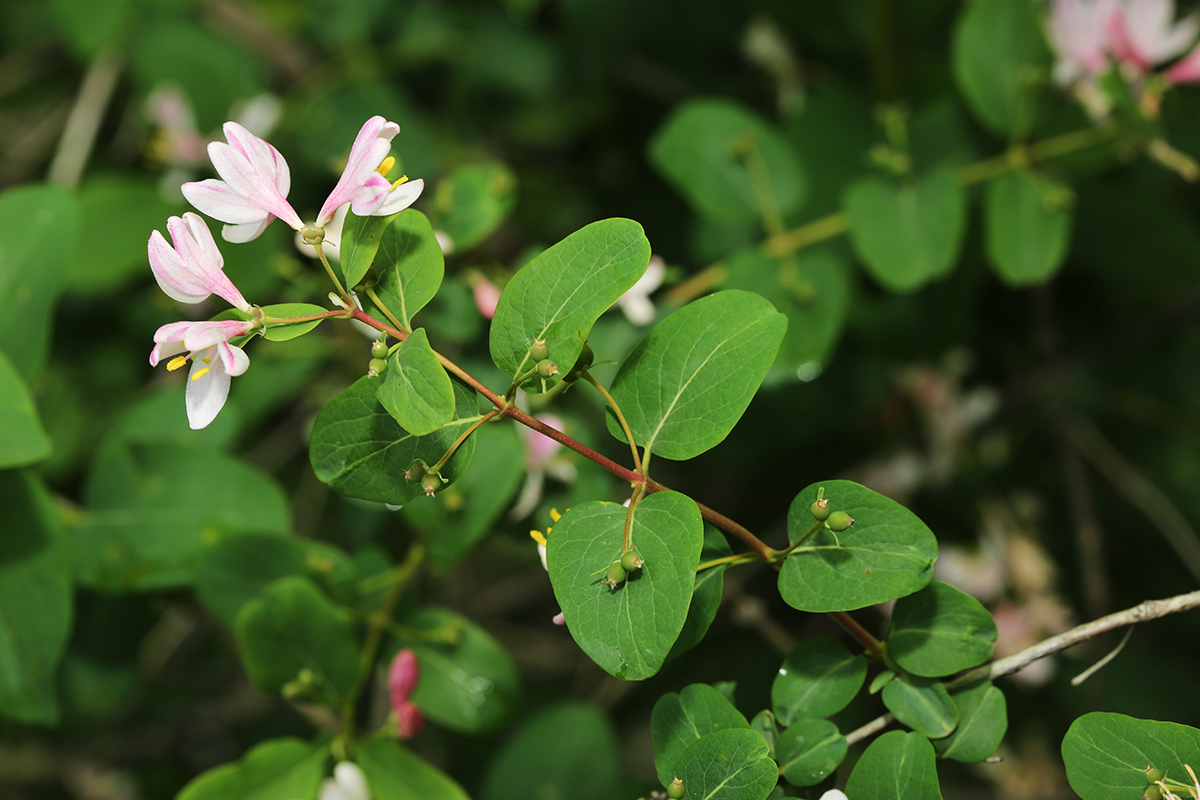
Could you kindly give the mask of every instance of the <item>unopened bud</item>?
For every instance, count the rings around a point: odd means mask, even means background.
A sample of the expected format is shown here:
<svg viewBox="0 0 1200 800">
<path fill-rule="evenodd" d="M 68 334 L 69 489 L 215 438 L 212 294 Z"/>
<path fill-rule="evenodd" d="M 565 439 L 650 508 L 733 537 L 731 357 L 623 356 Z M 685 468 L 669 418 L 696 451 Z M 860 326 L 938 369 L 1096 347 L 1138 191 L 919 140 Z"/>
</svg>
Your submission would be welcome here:
<svg viewBox="0 0 1200 800">
<path fill-rule="evenodd" d="M 631 550 L 624 553 L 621 558 L 619 564 L 628 572 L 639 570 L 643 567 L 644 561 L 640 555 L 635 551 Z"/>
<path fill-rule="evenodd" d="M 542 339 L 536 339 L 530 349 L 530 356 L 536 363 L 549 358 L 549 348 L 547 342 Z"/>
<path fill-rule="evenodd" d="M 667 788 L 667 796 L 673 800 L 679 800 L 685 796 L 686 790 L 682 781 L 679 777 L 675 777 L 671 783 Z"/>
<path fill-rule="evenodd" d="M 423 727 L 423 717 L 418 706 L 411 701 L 403 704 L 396 712 L 396 721 L 399 737 L 404 741 L 417 735 Z"/>
<path fill-rule="evenodd" d="M 559 369 L 557 365 L 547 358 L 538 361 L 536 368 L 539 375 L 544 378 L 548 378 L 553 376 L 559 374 Z"/>
<path fill-rule="evenodd" d="M 810 511 L 813 517 L 818 521 L 824 521 L 828 519 L 831 513 L 829 506 L 829 499 L 822 497 L 813 502 L 810 507 Z"/>
<path fill-rule="evenodd" d="M 306 244 L 315 245 L 322 243 L 325 237 L 325 232 L 323 228 L 315 227 L 311 225 L 305 225 L 300 231 L 302 239 Z"/>
<path fill-rule="evenodd" d="M 855 521 L 845 511 L 837 511 L 831 513 L 825 523 L 828 528 L 835 532 L 843 532 L 852 526 Z"/>
<path fill-rule="evenodd" d="M 396 654 L 390 666 L 388 680 L 391 708 L 398 713 L 401 707 L 408 702 L 419 680 L 420 674 L 419 662 L 414 651 L 410 649 L 403 649 Z"/>
<path fill-rule="evenodd" d="M 619 586 L 624 583 L 627 577 L 627 571 L 622 565 L 620 561 L 615 561 L 607 567 L 606 579 L 606 583 L 614 590 Z"/>
</svg>

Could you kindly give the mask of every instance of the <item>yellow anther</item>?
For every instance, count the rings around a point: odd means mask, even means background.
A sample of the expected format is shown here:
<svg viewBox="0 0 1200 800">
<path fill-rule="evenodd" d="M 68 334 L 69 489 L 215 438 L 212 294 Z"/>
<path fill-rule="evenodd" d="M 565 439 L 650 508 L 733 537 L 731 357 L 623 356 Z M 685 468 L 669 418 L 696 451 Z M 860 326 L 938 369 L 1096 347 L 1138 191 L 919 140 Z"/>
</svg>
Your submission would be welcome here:
<svg viewBox="0 0 1200 800">
<path fill-rule="evenodd" d="M 530 535 L 535 541 L 538 545 L 547 546 L 547 541 L 545 535 L 539 531 L 535 530 L 531 530 Z"/>
<path fill-rule="evenodd" d="M 557 523 L 561 519 L 561 515 L 556 509 L 552 508 L 550 512 L 551 517 L 553 522 Z"/>
<path fill-rule="evenodd" d="M 211 364 L 212 362 L 212 358 L 210 357 L 201 357 L 201 361 L 206 364 Z"/>
<path fill-rule="evenodd" d="M 390 191 L 395 189 L 404 183 L 408 181 L 408 177 L 406 176 L 402 176 L 392 184 Z"/>
<path fill-rule="evenodd" d="M 391 156 L 387 156 L 376 170 L 382 176 L 386 177 L 388 173 L 396 163 L 396 159 Z"/>
<path fill-rule="evenodd" d="M 188 357 L 181 355 L 172 359 L 167 366 L 168 371 L 173 371 L 178 369 L 185 365 Z"/>
<path fill-rule="evenodd" d="M 192 376 L 191 374 L 190 380 L 194 381 L 199 379 L 210 371 L 210 367 L 205 367 L 196 371 Z"/>
</svg>

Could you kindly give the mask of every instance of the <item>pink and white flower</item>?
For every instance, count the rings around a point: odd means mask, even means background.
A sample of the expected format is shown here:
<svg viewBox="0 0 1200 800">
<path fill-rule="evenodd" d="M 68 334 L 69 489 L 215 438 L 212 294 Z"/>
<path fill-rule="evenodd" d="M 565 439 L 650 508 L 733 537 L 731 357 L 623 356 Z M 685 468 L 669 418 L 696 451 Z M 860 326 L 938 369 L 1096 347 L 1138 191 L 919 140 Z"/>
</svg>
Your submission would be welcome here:
<svg viewBox="0 0 1200 800">
<path fill-rule="evenodd" d="M 1194 43 L 1200 32 L 1200 21 L 1191 16 L 1175 23 L 1175 0 L 1120 0 L 1119 8 L 1106 17 L 1106 26 L 1111 52 L 1117 60 L 1143 74 L 1151 71 L 1156 65 L 1178 56 Z"/>
<path fill-rule="evenodd" d="M 221 234 L 228 242 L 244 242 L 256 239 L 275 218 L 280 218 L 295 230 L 324 230 L 340 207 L 349 204 L 353 212 L 361 216 L 386 216 L 399 212 L 413 203 L 424 188 L 423 180 L 408 181 L 406 177 L 390 183 L 384 176 L 395 162 L 388 155 L 391 140 L 400 131 L 397 124 L 375 115 L 363 125 L 352 146 L 346 166 L 335 187 L 325 201 L 313 226 L 306 226 L 286 198 L 290 187 L 290 174 L 286 161 L 274 147 L 236 123 L 228 121 L 223 128 L 228 143 L 214 142 L 208 146 L 209 155 L 220 178 L 184 184 L 183 195 L 201 212 L 227 223 Z"/>
<path fill-rule="evenodd" d="M 177 370 L 190 360 L 192 364 L 185 399 L 191 429 L 200 429 L 210 424 L 227 400 L 231 378 L 244 373 L 250 361 L 242 349 L 230 344 L 230 340 L 247 334 L 258 326 L 253 320 L 225 320 L 220 321 L 181 321 L 161 326 L 154 335 L 155 345 L 149 357 L 150 364 L 155 367 L 163 358 L 170 358 L 168 369 Z M 223 271 L 223 259 L 205 223 L 198 215 L 189 212 L 180 217 L 170 217 L 167 226 L 174 246 L 169 245 L 159 231 L 152 232 L 148 244 L 148 256 L 154 276 L 165 294 L 180 302 L 196 304 L 215 293 L 243 312 L 250 313 L 253 309 Z"/>
<path fill-rule="evenodd" d="M 1069 85 L 1081 79 L 1098 76 L 1107 69 L 1109 62 L 1108 21 L 1114 13 L 1119 13 L 1117 0 L 1054 0 L 1048 23 L 1049 38 L 1059 57 L 1054 72 L 1055 81 L 1061 85 Z"/>
</svg>

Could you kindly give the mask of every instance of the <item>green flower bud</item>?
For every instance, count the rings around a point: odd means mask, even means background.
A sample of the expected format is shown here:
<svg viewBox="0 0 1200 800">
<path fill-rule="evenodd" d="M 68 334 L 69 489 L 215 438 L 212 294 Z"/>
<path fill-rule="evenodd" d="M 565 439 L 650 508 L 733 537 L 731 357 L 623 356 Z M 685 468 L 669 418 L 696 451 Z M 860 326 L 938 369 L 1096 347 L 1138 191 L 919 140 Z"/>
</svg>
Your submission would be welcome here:
<svg viewBox="0 0 1200 800">
<path fill-rule="evenodd" d="M 818 521 L 824 521 L 828 519 L 831 513 L 829 506 L 829 499 L 822 497 L 813 502 L 810 507 L 810 511 L 813 517 Z"/>
<path fill-rule="evenodd" d="M 681 779 L 676 776 L 667 789 L 667 796 L 673 800 L 679 800 L 685 796 L 686 790 Z"/>
<path fill-rule="evenodd" d="M 615 590 L 619 586 L 625 582 L 627 575 L 627 571 L 622 565 L 620 561 L 615 561 L 607 567 L 606 581 L 610 588 Z"/>
<path fill-rule="evenodd" d="M 543 361 L 549 357 L 549 348 L 545 340 L 541 339 L 536 339 L 530 349 L 530 357 L 536 362 Z"/>
<path fill-rule="evenodd" d="M 831 513 L 825 523 L 828 528 L 835 532 L 841 532 L 846 530 L 852 526 L 855 521 L 845 512 L 841 511 L 837 511 Z"/>
<path fill-rule="evenodd" d="M 375 340 L 371 346 L 371 354 L 373 358 L 380 359 L 386 359 L 387 357 L 389 348 L 383 341 Z"/>
<path fill-rule="evenodd" d="M 558 366 L 547 358 L 539 361 L 536 366 L 537 371 L 540 376 L 544 378 L 548 378 L 555 375 L 560 374 Z"/>
<path fill-rule="evenodd" d="M 643 567 L 644 561 L 638 552 L 631 550 L 623 554 L 619 562 L 622 567 L 628 572 L 639 570 Z"/>
<path fill-rule="evenodd" d="M 1147 783 L 1152 784 L 1156 783 L 1158 781 L 1163 780 L 1164 774 L 1162 770 L 1156 768 L 1149 764 L 1144 771 L 1146 775 Z"/>
<path fill-rule="evenodd" d="M 385 371 L 387 367 L 387 363 L 385 360 L 378 358 L 373 358 L 369 361 L 368 370 L 368 377 L 377 377 Z"/>
</svg>

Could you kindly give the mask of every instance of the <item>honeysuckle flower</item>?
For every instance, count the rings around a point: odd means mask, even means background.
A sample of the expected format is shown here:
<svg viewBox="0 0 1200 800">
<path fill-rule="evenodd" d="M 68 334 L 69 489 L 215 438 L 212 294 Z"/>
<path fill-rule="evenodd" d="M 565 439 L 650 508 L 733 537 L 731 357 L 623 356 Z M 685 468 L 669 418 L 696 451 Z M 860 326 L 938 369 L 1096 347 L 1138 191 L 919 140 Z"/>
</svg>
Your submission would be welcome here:
<svg viewBox="0 0 1200 800">
<path fill-rule="evenodd" d="M 355 214 L 385 216 L 401 211 L 417 199 L 424 187 L 423 180 L 408 181 L 406 175 L 391 183 L 384 177 L 396 161 L 387 156 L 391 140 L 399 131 L 399 126 L 376 115 L 363 125 L 352 146 L 346 166 L 333 190 L 326 199 L 314 225 L 306 226 L 286 198 L 290 187 L 290 174 L 286 161 L 274 147 L 235 122 L 227 122 L 223 128 L 228 143 L 214 142 L 208 146 L 209 156 L 220 178 L 185 184 L 182 188 L 185 197 L 200 211 L 226 223 L 221 235 L 229 242 L 246 242 L 257 238 L 276 217 L 305 234 L 305 241 L 321 241 L 338 208 L 348 203 Z"/>
<path fill-rule="evenodd" d="M 1116 0 L 1054 0 L 1047 26 L 1050 40 L 1058 56 L 1054 71 L 1055 81 L 1065 87 L 1083 78 L 1096 76 L 1104 72 L 1109 63 L 1108 51 L 1109 47 L 1108 21 L 1113 14 L 1119 11 Z"/>
<path fill-rule="evenodd" d="M 154 337 L 156 343 L 149 357 L 151 366 L 156 366 L 163 358 L 170 358 L 168 369 L 172 371 L 181 367 L 190 360 L 192 362 L 185 397 L 185 404 L 190 426 L 193 430 L 202 429 L 212 422 L 226 402 L 232 377 L 243 374 L 249 366 L 249 358 L 241 348 L 230 344 L 229 340 L 254 330 L 255 322 L 231 320 L 229 321 L 191 322 L 185 321 L 167 324 L 157 330 Z"/>
<path fill-rule="evenodd" d="M 486 319 L 493 319 L 499 300 L 502 291 L 498 286 L 485 276 L 478 272 L 472 271 L 467 274 L 467 278 L 472 290 L 474 302 L 479 313 Z"/>
<path fill-rule="evenodd" d="M 171 298 L 180 302 L 193 304 L 202 302 L 213 294 L 217 294 L 239 310 L 249 313 L 251 306 L 224 273 L 222 256 L 205 222 L 195 213 L 187 212 L 181 217 L 171 216 L 166 225 L 172 239 L 172 245 L 168 245 L 161 233 L 156 230 L 151 233 L 148 244 L 148 255 L 152 271 L 160 287 Z"/>
<path fill-rule="evenodd" d="M 325 780 L 320 791 L 319 800 L 371 800 L 371 796 L 365 776 L 360 767 L 352 762 L 342 761 L 335 766 L 333 777 Z"/>
<path fill-rule="evenodd" d="M 394 658 L 389 669 L 388 682 L 391 705 L 394 711 L 410 699 L 420 678 L 420 667 L 415 651 L 406 648 L 399 651 Z"/>
<path fill-rule="evenodd" d="M 559 456 L 562 444 L 528 427 L 521 427 L 520 437 L 525 448 L 525 480 L 521 491 L 510 513 L 512 520 L 521 519 L 530 514 L 540 502 L 544 489 L 546 475 L 565 483 L 572 483 L 577 475 L 573 462 Z M 551 427 L 559 430 L 563 429 L 563 421 L 555 415 L 544 414 L 535 416 L 540 421 Z"/>
<path fill-rule="evenodd" d="M 666 274 L 666 265 L 661 257 L 652 256 L 645 272 L 634 285 L 619 298 L 617 302 L 625 316 L 635 325 L 642 326 L 652 323 L 656 316 L 656 310 L 649 297 L 662 283 Z"/>
<path fill-rule="evenodd" d="M 1194 43 L 1200 32 L 1200 21 L 1191 16 L 1175 23 L 1175 0 L 1119 0 L 1118 8 L 1108 14 L 1105 21 L 1110 50 L 1116 59 L 1142 73 L 1147 73 L 1156 65 L 1178 56 Z"/>
<path fill-rule="evenodd" d="M 1200 82 L 1200 45 L 1197 45 L 1183 58 L 1166 71 L 1164 75 L 1168 82 L 1176 84 L 1183 83 L 1195 83 Z"/>
<path fill-rule="evenodd" d="M 820 800 L 848 800 L 847 796 L 842 791 L 835 789 L 826 791 L 821 797 Z"/>
<path fill-rule="evenodd" d="M 546 552 L 547 542 L 547 536 L 552 532 L 552 527 L 548 527 L 545 533 L 535 530 L 530 530 L 530 536 L 536 542 L 540 560 L 544 568 L 548 571 Z M 550 514 L 553 523 L 557 523 L 561 518 L 561 514 L 555 509 L 551 509 Z"/>
</svg>

